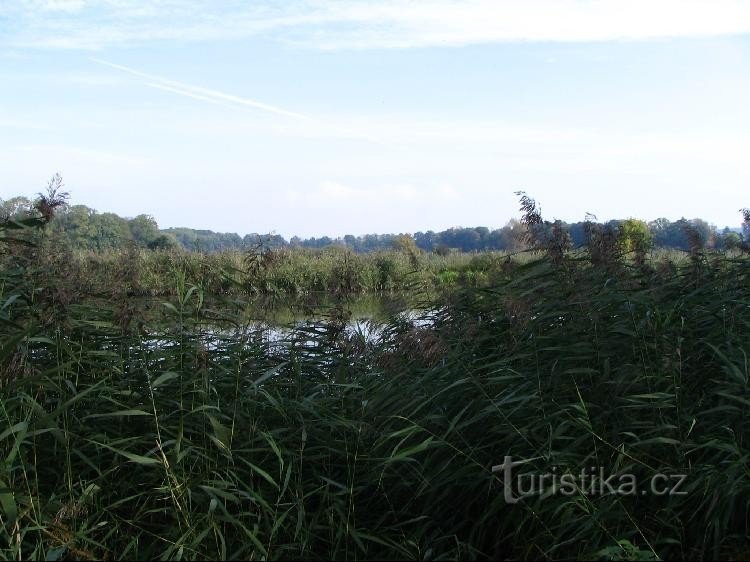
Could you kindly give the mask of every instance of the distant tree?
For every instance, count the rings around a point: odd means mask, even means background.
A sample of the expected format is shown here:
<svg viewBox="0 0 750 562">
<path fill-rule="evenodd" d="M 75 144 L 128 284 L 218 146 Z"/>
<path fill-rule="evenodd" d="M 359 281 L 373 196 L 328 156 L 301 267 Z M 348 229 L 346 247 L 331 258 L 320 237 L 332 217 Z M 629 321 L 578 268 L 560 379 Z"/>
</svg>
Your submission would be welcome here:
<svg viewBox="0 0 750 562">
<path fill-rule="evenodd" d="M 266 242 L 269 249 L 277 250 L 286 247 L 288 243 L 283 236 L 276 234 L 270 233 L 266 238 Z"/>
<path fill-rule="evenodd" d="M 62 233 L 73 247 L 84 249 L 99 249 L 120 247 L 132 238 L 126 220 L 113 213 L 99 213 L 83 205 L 76 205 L 66 209 L 55 217 L 52 226 L 55 231 Z"/>
<path fill-rule="evenodd" d="M 153 250 L 172 250 L 180 248 L 180 244 L 175 237 L 168 234 L 158 234 L 157 236 L 147 243 L 147 248 Z"/>
<path fill-rule="evenodd" d="M 407 253 L 415 253 L 419 251 L 419 249 L 416 244 L 413 238 L 408 235 L 403 234 L 395 237 L 392 243 L 392 246 L 395 250 L 400 251 Z"/>
<path fill-rule="evenodd" d="M 648 223 L 649 229 L 652 234 L 655 246 L 663 247 L 668 245 L 670 233 L 671 233 L 671 222 L 666 218 L 659 218 Z"/>
<path fill-rule="evenodd" d="M 625 253 L 635 252 L 638 253 L 644 253 L 652 247 L 653 243 L 653 235 L 644 221 L 631 218 L 624 221 L 619 225 L 618 232 L 618 241 L 621 251 Z"/>
<path fill-rule="evenodd" d="M 466 228 L 458 230 L 458 245 L 463 251 L 468 252 L 475 251 L 481 249 L 482 236 L 478 230 L 479 229 Z"/>
<path fill-rule="evenodd" d="M 691 226 L 700 238 L 702 247 L 707 248 L 714 248 L 716 241 L 716 228 L 705 221 L 698 218 L 690 220 Z"/>
<path fill-rule="evenodd" d="M 481 226 L 474 229 L 474 230 L 478 238 L 475 250 L 485 250 L 489 249 L 489 244 L 491 232 L 489 228 Z"/>
<path fill-rule="evenodd" d="M 739 233 L 732 231 L 724 232 L 721 236 L 721 245 L 724 249 L 728 250 L 732 250 L 740 248 L 742 244 L 742 237 Z"/>
<path fill-rule="evenodd" d="M 432 251 L 440 242 L 438 237 L 435 232 L 430 230 L 426 232 L 418 232 L 414 234 L 415 243 L 416 243 L 418 247 L 425 251 Z"/>
<path fill-rule="evenodd" d="M 62 233 L 73 247 L 83 249 L 91 249 L 95 248 L 95 232 L 91 223 L 91 218 L 96 212 L 85 205 L 73 205 L 65 209 L 56 216 L 52 224 L 53 229 L 58 232 Z"/>
<path fill-rule="evenodd" d="M 671 224 L 670 226 L 668 242 L 665 246 L 686 250 L 690 250 L 691 246 L 691 242 L 689 234 L 691 222 L 683 217 Z"/>
<path fill-rule="evenodd" d="M 750 209 L 746 208 L 742 208 L 740 212 L 742 213 L 743 219 L 742 230 L 745 242 L 750 243 Z"/>
<path fill-rule="evenodd" d="M 127 220 L 113 213 L 96 213 L 90 218 L 90 222 L 94 237 L 94 247 L 99 250 L 110 248 L 116 248 L 124 246 L 132 237 Z"/>
<path fill-rule="evenodd" d="M 495 229 L 490 232 L 487 239 L 486 248 L 489 250 L 504 250 L 508 249 L 504 246 L 503 229 Z"/>
<path fill-rule="evenodd" d="M 147 247 L 159 237 L 162 236 L 159 230 L 157 222 L 152 216 L 145 214 L 141 214 L 128 221 L 128 225 L 132 238 L 138 245 Z"/>
<path fill-rule="evenodd" d="M 684 250 L 689 250 L 691 245 L 687 233 L 692 223 L 683 217 L 675 222 L 671 222 L 665 218 L 658 219 L 649 223 L 649 228 L 653 236 L 655 246 L 660 247 L 678 248 Z"/>
<path fill-rule="evenodd" d="M 511 219 L 502 230 L 502 248 L 511 251 L 518 251 L 528 247 L 526 240 L 527 240 L 527 226 L 517 219 Z"/>
<path fill-rule="evenodd" d="M 31 214 L 33 207 L 33 202 L 28 198 L 21 196 L 16 196 L 4 201 L 0 199 L 0 219 L 18 219 Z"/>
<path fill-rule="evenodd" d="M 413 237 L 407 234 L 402 234 L 395 237 L 392 242 L 393 248 L 408 255 L 412 267 L 416 268 L 419 264 L 419 256 L 422 251 L 417 246 Z"/>
<path fill-rule="evenodd" d="M 582 221 L 566 225 L 566 227 L 569 233 L 571 245 L 574 248 L 578 248 L 584 246 L 586 243 L 586 239 L 585 222 Z"/>
</svg>

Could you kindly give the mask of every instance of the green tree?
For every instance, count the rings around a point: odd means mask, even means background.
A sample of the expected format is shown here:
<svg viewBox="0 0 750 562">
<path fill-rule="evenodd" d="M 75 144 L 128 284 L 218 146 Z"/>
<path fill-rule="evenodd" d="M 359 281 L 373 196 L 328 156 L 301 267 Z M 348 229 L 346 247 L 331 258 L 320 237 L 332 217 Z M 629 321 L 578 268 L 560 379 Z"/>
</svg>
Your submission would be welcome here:
<svg viewBox="0 0 750 562">
<path fill-rule="evenodd" d="M 419 252 L 419 248 L 418 248 L 414 239 L 409 235 L 402 234 L 395 237 L 392 242 L 392 246 L 395 250 L 400 251 L 406 253 L 415 253 Z"/>
<path fill-rule="evenodd" d="M 738 232 L 729 231 L 722 234 L 721 238 L 721 242 L 724 249 L 729 250 L 733 250 L 741 247 L 742 243 L 742 237 Z"/>
<path fill-rule="evenodd" d="M 128 226 L 133 240 L 140 246 L 147 247 L 159 237 L 161 236 L 156 220 L 152 216 L 145 214 L 141 214 L 128 221 Z"/>
<path fill-rule="evenodd" d="M 98 249 L 115 248 L 124 246 L 132 237 L 126 220 L 113 213 L 97 213 L 92 216 L 90 220 L 94 238 L 93 241 L 94 248 Z"/>
<path fill-rule="evenodd" d="M 398 251 L 407 254 L 411 265 L 415 268 L 419 266 L 419 256 L 422 252 L 418 247 L 413 237 L 407 234 L 402 234 L 395 237 L 392 242 L 392 247 Z"/>
<path fill-rule="evenodd" d="M 0 219 L 18 219 L 30 215 L 33 205 L 31 200 L 22 196 L 18 196 L 5 200 L 0 200 Z"/>
<path fill-rule="evenodd" d="M 527 247 L 526 240 L 528 232 L 526 225 L 522 224 L 518 219 L 512 219 L 501 229 L 500 238 L 501 249 L 505 249 L 511 251 L 516 251 L 521 250 Z"/>
<path fill-rule="evenodd" d="M 152 250 L 172 250 L 181 248 L 180 244 L 174 236 L 167 234 L 160 234 L 148 242 L 147 247 Z"/>
<path fill-rule="evenodd" d="M 692 227 L 698 235 L 702 243 L 702 246 L 706 248 L 711 248 L 715 246 L 716 238 L 716 228 L 708 223 L 704 220 L 696 218 L 691 221 Z"/>
<path fill-rule="evenodd" d="M 653 236 L 647 224 L 641 220 L 631 218 L 624 221 L 619 225 L 618 237 L 618 241 L 621 251 L 627 253 L 634 252 L 638 254 L 644 254 L 653 246 Z"/>
<path fill-rule="evenodd" d="M 65 236 L 73 247 L 84 249 L 93 249 L 95 234 L 91 219 L 95 214 L 94 210 L 84 205 L 74 205 L 66 209 L 58 215 L 53 223 L 54 230 L 63 232 Z"/>
</svg>

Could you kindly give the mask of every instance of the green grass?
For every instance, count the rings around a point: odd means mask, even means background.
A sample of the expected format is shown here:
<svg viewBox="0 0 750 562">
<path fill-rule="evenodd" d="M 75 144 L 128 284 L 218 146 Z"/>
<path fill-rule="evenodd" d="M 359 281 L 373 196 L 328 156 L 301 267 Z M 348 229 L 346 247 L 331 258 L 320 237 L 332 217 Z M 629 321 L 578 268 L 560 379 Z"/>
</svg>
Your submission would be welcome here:
<svg viewBox="0 0 750 562">
<path fill-rule="evenodd" d="M 30 286 L 24 260 L 11 260 L 3 272 L 0 311 L 2 388 L 0 392 L 0 546 L 0 558 L 319 559 L 454 559 L 458 558 L 571 559 L 740 558 L 750 556 L 749 390 L 750 259 L 700 253 L 676 266 L 635 267 L 621 262 L 594 268 L 583 253 L 556 261 L 545 258 L 472 267 L 486 275 L 477 288 L 455 285 L 435 303 L 430 324 L 420 328 L 395 317 L 375 340 L 347 331 L 341 309 L 333 308 L 329 320 L 299 326 L 279 342 L 269 342 L 242 320 L 249 295 L 207 299 L 207 290 L 190 285 L 190 272 L 179 278 L 157 331 L 146 334 L 117 301 L 108 306 L 69 305 L 62 314 L 51 271 L 45 284 Z M 586 466 L 602 466 L 607 473 L 633 473 L 642 483 L 658 473 L 687 475 L 682 496 L 548 495 L 505 504 L 502 475 L 491 470 L 507 456 L 531 460 L 526 471 L 576 473 Z M 215 324 L 234 327 L 216 333 Z"/>
</svg>

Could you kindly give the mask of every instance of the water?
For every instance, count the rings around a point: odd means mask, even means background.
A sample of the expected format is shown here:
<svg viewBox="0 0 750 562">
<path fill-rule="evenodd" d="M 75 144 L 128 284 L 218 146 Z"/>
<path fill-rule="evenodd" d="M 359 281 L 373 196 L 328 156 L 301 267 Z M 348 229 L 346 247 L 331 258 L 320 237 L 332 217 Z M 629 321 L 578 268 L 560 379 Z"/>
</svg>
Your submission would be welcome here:
<svg viewBox="0 0 750 562">
<path fill-rule="evenodd" d="M 260 343 L 269 350 L 286 346 L 293 340 L 303 348 L 315 344 L 315 335 L 337 326 L 344 338 L 358 338 L 367 344 L 377 341 L 387 324 L 396 319 L 418 328 L 427 326 L 432 321 L 423 313 L 427 303 L 403 294 L 360 295 L 337 298 L 329 294 L 313 294 L 300 297 L 259 297 L 248 300 L 210 299 L 203 303 L 201 315 L 196 317 L 194 301 L 183 307 L 182 318 L 174 311 L 175 302 L 160 298 L 140 298 L 134 301 L 139 313 L 145 319 L 147 347 L 155 349 L 174 342 L 174 334 L 179 332 L 181 321 L 192 337 L 197 337 L 207 349 L 215 349 L 225 342 L 240 338 Z"/>
</svg>

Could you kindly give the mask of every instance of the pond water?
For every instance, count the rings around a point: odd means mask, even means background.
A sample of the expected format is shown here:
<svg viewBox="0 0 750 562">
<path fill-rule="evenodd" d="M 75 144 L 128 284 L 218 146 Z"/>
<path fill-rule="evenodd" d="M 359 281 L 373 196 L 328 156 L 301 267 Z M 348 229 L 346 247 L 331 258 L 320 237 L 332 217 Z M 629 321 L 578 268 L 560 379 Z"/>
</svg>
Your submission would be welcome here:
<svg viewBox="0 0 750 562">
<path fill-rule="evenodd" d="M 424 326 L 431 322 L 424 314 L 430 303 L 428 299 L 411 295 L 387 293 L 383 294 L 353 295 L 338 298 L 329 294 L 311 294 L 298 297 L 262 297 L 241 300 L 223 299 L 208 299 L 203 304 L 201 319 L 197 324 L 192 322 L 193 314 L 190 307 L 185 308 L 185 319 L 191 326 L 191 330 L 210 346 L 212 341 L 234 337 L 240 332 L 251 335 L 270 345 L 287 343 L 293 334 L 298 338 L 308 333 L 312 342 L 314 332 L 326 331 L 327 326 L 337 325 L 349 337 L 359 336 L 366 341 L 374 341 L 387 323 L 397 319 L 416 326 Z M 163 335 L 173 331 L 177 317 L 174 307 L 176 302 L 161 298 L 140 298 L 135 305 L 146 324 L 152 345 L 158 347 L 163 341 Z"/>
</svg>

